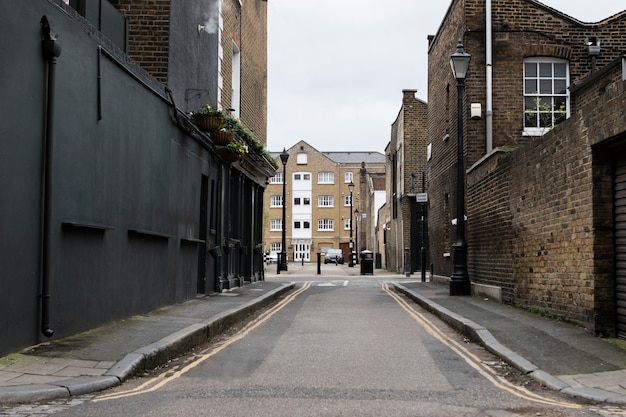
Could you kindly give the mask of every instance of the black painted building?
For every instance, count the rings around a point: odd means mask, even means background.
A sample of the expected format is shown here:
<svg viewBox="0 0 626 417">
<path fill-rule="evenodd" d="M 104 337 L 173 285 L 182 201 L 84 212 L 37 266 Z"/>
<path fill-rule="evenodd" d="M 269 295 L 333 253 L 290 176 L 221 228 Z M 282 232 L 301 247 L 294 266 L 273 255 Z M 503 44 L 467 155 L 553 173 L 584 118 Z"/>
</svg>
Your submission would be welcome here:
<svg viewBox="0 0 626 417">
<path fill-rule="evenodd" d="M 249 152 L 240 162 L 228 163 L 220 159 L 210 138 L 194 126 L 172 97 L 184 95 L 184 91 L 172 91 L 155 79 L 126 55 L 125 46 L 110 40 L 71 6 L 60 0 L 33 0 L 0 3 L 0 110 L 3 114 L 0 133 L 0 355 L 43 341 L 45 336 L 62 337 L 112 321 L 252 281 L 264 279 L 261 253 L 263 194 L 269 176 L 274 176 L 274 164 L 261 153 Z M 123 16 L 115 25 L 125 29 Z"/>
</svg>

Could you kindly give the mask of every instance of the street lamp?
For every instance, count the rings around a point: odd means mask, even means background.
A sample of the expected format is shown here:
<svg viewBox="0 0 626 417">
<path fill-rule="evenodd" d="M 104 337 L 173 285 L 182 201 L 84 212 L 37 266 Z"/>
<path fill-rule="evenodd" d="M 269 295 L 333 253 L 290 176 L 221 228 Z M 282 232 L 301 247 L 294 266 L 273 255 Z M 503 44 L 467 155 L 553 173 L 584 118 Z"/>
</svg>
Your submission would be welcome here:
<svg viewBox="0 0 626 417">
<path fill-rule="evenodd" d="M 353 212 L 353 192 L 355 185 L 352 181 L 351 181 L 348 186 L 350 193 L 350 230 L 349 253 L 349 262 L 348 266 L 351 267 L 355 266 L 354 265 L 353 260 L 353 230 L 352 226 Z"/>
<path fill-rule="evenodd" d="M 358 243 L 359 237 L 358 231 L 359 217 L 358 218 L 359 213 L 358 208 L 354 210 L 354 216 L 356 220 L 355 225 L 355 255 L 356 259 L 355 260 L 355 264 L 358 265 L 359 263 L 359 256 L 360 252 L 359 251 L 359 247 Z"/>
<path fill-rule="evenodd" d="M 284 147 L 282 154 L 281 152 L 280 157 L 283 167 L 283 177 L 282 210 L 282 234 L 281 249 L 280 256 L 277 263 L 277 274 L 280 274 L 280 271 L 283 270 L 287 271 L 286 246 L 286 177 L 286 166 L 289 156 Z"/>
<path fill-rule="evenodd" d="M 465 194 L 464 177 L 463 130 L 463 97 L 464 85 L 470 63 L 471 55 L 465 52 L 464 47 L 461 40 L 459 40 L 456 51 L 450 56 L 450 63 L 454 77 L 457 81 L 457 181 L 456 200 L 457 204 L 456 211 L 456 240 L 452 247 L 454 256 L 453 270 L 450 281 L 450 295 L 469 295 L 471 292 L 471 284 L 467 267 L 467 245 L 465 235 L 464 192 Z"/>
</svg>

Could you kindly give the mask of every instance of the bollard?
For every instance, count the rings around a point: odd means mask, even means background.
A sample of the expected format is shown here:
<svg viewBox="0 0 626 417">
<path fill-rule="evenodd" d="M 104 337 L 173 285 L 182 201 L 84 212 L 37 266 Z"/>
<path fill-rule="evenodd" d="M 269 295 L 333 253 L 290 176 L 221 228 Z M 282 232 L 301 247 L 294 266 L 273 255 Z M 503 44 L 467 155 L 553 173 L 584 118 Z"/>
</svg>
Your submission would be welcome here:
<svg viewBox="0 0 626 417">
<path fill-rule="evenodd" d="M 407 247 L 405 249 L 405 271 L 406 277 L 410 277 L 411 276 L 411 272 L 410 253 L 410 249 L 411 248 Z"/>
<path fill-rule="evenodd" d="M 317 252 L 317 275 L 320 275 L 321 273 L 321 253 L 319 252 Z"/>
</svg>

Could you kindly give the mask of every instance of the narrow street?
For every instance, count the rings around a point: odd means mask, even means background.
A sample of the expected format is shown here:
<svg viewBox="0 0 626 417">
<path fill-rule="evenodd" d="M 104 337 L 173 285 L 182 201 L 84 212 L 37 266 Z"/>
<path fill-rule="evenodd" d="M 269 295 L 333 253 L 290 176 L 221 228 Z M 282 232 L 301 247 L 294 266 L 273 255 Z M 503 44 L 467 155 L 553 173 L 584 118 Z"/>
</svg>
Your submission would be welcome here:
<svg viewBox="0 0 626 417">
<path fill-rule="evenodd" d="M 351 276 L 352 270 L 338 266 L 334 276 L 304 276 L 293 271 L 266 279 L 299 282 L 295 290 L 240 329 L 170 365 L 161 372 L 132 380 L 112 390 L 69 400 L 5 411 L 7 416 L 251 416 L 600 416 L 624 415 L 620 410 L 584 405 L 548 390 L 531 391 L 524 386 L 529 382 L 522 379 L 512 383 L 500 375 L 511 371 L 497 359 L 476 345 L 469 343 L 446 326 L 391 290 L 383 277 Z"/>
</svg>

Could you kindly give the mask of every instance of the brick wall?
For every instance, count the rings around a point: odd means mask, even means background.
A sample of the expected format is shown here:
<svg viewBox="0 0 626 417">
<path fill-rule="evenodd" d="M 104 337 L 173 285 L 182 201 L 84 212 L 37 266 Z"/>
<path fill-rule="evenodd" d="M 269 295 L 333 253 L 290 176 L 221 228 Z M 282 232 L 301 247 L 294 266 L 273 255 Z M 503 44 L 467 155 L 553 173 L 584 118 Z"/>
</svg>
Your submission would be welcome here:
<svg viewBox="0 0 626 417">
<path fill-rule="evenodd" d="M 344 204 L 345 198 L 349 193 L 348 183 L 344 181 L 346 172 L 352 172 L 355 186 L 353 193 L 353 202 L 352 209 L 358 209 L 360 213 L 369 213 L 366 179 L 369 172 L 384 172 L 384 165 L 380 163 L 365 163 L 361 162 L 347 163 L 338 163 L 322 152 L 316 149 L 304 141 L 300 141 L 288 149 L 289 157 L 287 164 L 287 179 L 286 190 L 287 198 L 286 217 L 286 237 L 289 260 L 293 259 L 293 249 L 291 245 L 293 230 L 293 224 L 291 212 L 293 202 L 292 191 L 292 175 L 296 172 L 311 172 L 311 232 L 312 236 L 311 261 L 316 261 L 315 254 L 323 249 L 328 247 L 339 248 L 349 242 L 350 230 L 344 228 L 344 219 L 348 219 L 350 215 L 350 206 Z M 270 231 L 270 219 L 282 219 L 282 208 L 270 208 L 270 201 L 271 195 L 282 195 L 282 184 L 277 184 L 270 183 L 264 194 L 264 250 L 268 251 L 272 242 L 280 243 L 282 236 L 281 231 Z M 318 175 L 320 171 L 334 172 L 334 184 L 318 184 Z M 318 231 L 318 220 L 323 218 L 334 220 L 334 231 Z M 334 207 L 318 207 L 318 195 L 332 195 L 334 199 Z M 366 225 L 368 232 L 362 231 L 363 224 L 359 223 L 359 244 L 362 248 L 367 239 L 367 232 L 371 233 L 369 224 Z M 297 153 L 305 153 L 307 157 L 307 164 L 297 164 Z M 356 225 L 353 225 L 353 241 L 356 245 Z"/>
<path fill-rule="evenodd" d="M 600 73 L 626 46 L 626 12 L 596 24 L 583 24 L 531 0 L 493 3 L 493 105 L 493 144 L 504 148 L 485 158 L 485 119 L 474 121 L 468 119 L 469 103 L 485 103 L 484 1 L 454 1 L 436 36 L 430 39 L 429 60 L 429 138 L 432 142 L 432 159 L 429 164 L 429 228 L 434 274 L 450 276 L 452 259 L 441 256 L 450 250 L 455 229 L 448 224 L 455 212 L 456 140 L 456 85 L 447 62 L 460 36 L 472 58 L 463 104 L 464 126 L 464 147 L 467 191 L 466 206 L 469 275 L 473 281 L 502 287 L 505 301 L 539 307 L 585 324 L 597 331 L 610 333 L 612 314 L 612 243 L 607 222 L 611 224 L 611 151 L 604 150 L 602 144 L 624 134 L 626 122 L 623 112 L 623 82 L 617 73 Z M 572 117 L 542 137 L 522 137 L 523 109 L 523 59 L 531 56 L 548 56 L 569 59 L 571 81 L 581 85 L 572 90 Z M 585 42 L 591 36 L 598 36 L 603 46 L 597 62 L 598 74 L 590 87 L 584 85 L 591 68 Z"/>
<path fill-rule="evenodd" d="M 129 28 L 128 41 L 128 55 L 156 79 L 160 82 L 166 84 L 168 76 L 168 69 L 170 14 L 170 0 L 111 0 L 112 4 L 128 19 Z"/>
<path fill-rule="evenodd" d="M 610 336 L 614 325 L 614 274 L 612 218 L 612 155 L 615 151 L 612 138 L 626 137 L 626 118 L 621 110 L 626 103 L 626 93 L 620 72 L 616 66 L 613 71 L 603 74 L 584 88 L 573 92 L 579 104 L 571 118 L 547 134 L 510 153 L 495 154 L 468 173 L 468 234 L 470 275 L 473 281 L 502 287 L 505 301 L 539 308 L 584 324 L 597 332 Z M 598 85 L 610 92 L 598 95 Z"/>
<path fill-rule="evenodd" d="M 257 0 L 243 0 L 243 7 L 241 45 L 242 65 L 241 84 L 241 118 L 254 133 L 256 138 L 263 143 L 267 143 L 267 5 L 267 1 Z"/>
<path fill-rule="evenodd" d="M 422 173 L 426 173 L 426 146 L 428 130 L 428 112 L 426 103 L 416 98 L 416 90 L 403 89 L 402 105 L 398 115 L 392 126 L 390 144 L 387 150 L 387 197 L 392 215 L 389 225 L 387 244 L 387 267 L 392 270 L 399 271 L 405 271 L 406 253 L 405 248 L 410 248 L 410 257 L 418 256 L 420 248 L 411 244 L 411 217 L 417 215 L 412 204 L 415 200 L 415 193 L 423 192 L 421 183 Z M 394 154 L 397 162 L 393 167 Z M 393 215 L 394 205 L 397 213 Z"/>
</svg>

